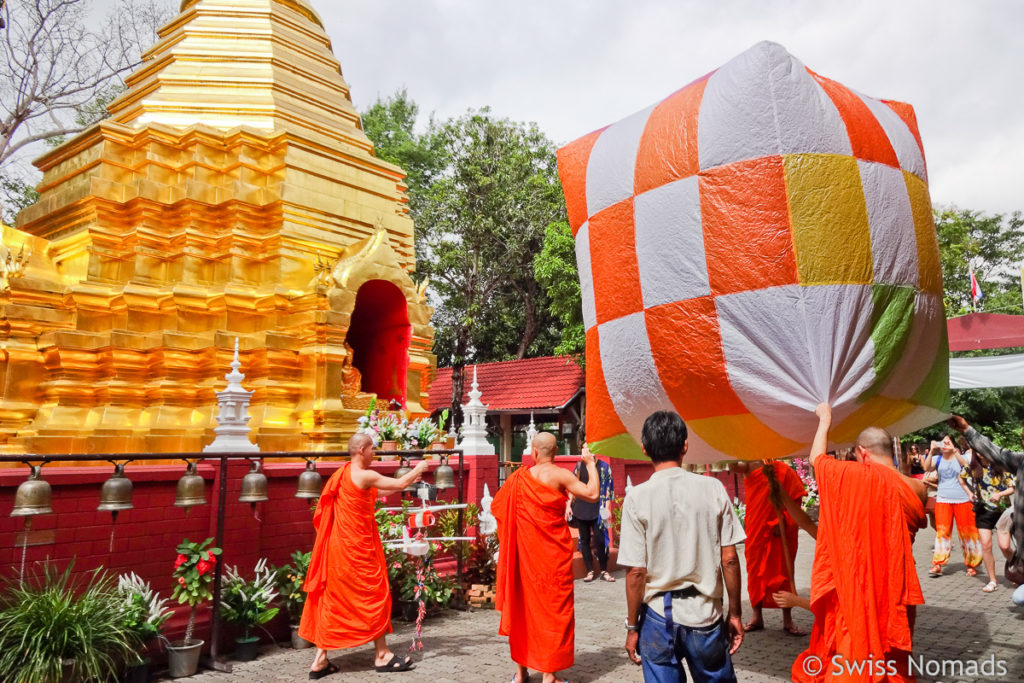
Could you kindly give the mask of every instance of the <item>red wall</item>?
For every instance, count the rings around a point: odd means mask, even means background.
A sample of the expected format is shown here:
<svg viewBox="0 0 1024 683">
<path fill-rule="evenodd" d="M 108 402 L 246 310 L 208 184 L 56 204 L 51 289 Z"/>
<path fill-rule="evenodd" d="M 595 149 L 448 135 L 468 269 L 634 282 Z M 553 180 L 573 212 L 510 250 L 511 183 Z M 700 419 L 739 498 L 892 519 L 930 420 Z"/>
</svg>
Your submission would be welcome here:
<svg viewBox="0 0 1024 683">
<path fill-rule="evenodd" d="M 113 467 L 43 467 L 43 478 L 52 485 L 52 514 L 33 516 L 31 523 L 32 534 L 53 533 L 55 542 L 26 548 L 26 572 L 36 563 L 50 558 L 62 568 L 73 559 L 76 574 L 101 566 L 117 574 L 134 570 L 165 597 L 170 593 L 175 548 L 182 539 L 201 540 L 215 535 L 219 465 L 201 464 L 197 470 L 205 479 L 207 504 L 190 508 L 190 512 L 174 506 L 177 479 L 184 473 L 184 466 L 128 465 L 124 471 L 134 484 L 133 509 L 120 512 L 114 525 L 109 512 L 97 512 L 101 485 L 111 475 Z M 250 467 L 246 461 L 229 461 L 222 561 L 246 573 L 264 556 L 273 565 L 286 564 L 295 550 L 310 550 L 314 536 L 311 501 L 294 497 L 298 475 L 304 468 L 304 462 L 267 462 L 263 469 L 268 478 L 268 501 L 253 505 L 237 502 L 243 477 Z M 13 508 L 16 487 L 28 476 L 28 467 L 0 469 L 0 575 L 17 576 L 23 548 L 15 545 L 17 534 L 24 529 L 24 518 L 8 516 Z M 497 489 L 497 456 L 465 456 L 464 487 L 469 500 L 477 500 L 486 480 L 492 493 Z M 173 639 L 183 632 L 187 614 L 183 609 L 169 624 L 164 634 Z M 318 470 L 326 480 L 342 462 L 318 462 Z M 399 462 L 376 462 L 375 467 L 384 473 L 393 473 Z M 456 489 L 449 489 L 438 497 L 455 501 Z M 209 618 L 209 614 L 200 614 L 200 638 Z M 387 504 L 396 505 L 401 497 L 393 493 Z M 433 482 L 433 464 L 424 479 Z M 112 553 L 109 548 L 112 528 L 114 536 Z"/>
</svg>

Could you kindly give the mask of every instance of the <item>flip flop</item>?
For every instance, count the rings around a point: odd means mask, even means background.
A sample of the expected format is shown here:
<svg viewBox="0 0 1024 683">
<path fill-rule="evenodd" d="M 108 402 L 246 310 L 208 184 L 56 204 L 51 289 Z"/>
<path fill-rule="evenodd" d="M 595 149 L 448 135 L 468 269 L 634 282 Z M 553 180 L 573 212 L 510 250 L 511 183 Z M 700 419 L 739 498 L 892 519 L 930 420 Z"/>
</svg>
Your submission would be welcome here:
<svg viewBox="0 0 1024 683">
<path fill-rule="evenodd" d="M 309 671 L 309 679 L 313 680 L 317 680 L 340 671 L 339 667 L 329 661 L 323 669 Z"/>
<path fill-rule="evenodd" d="M 414 665 L 411 657 L 407 656 L 403 659 L 399 659 L 398 656 L 393 654 L 392 658 L 386 664 L 380 665 L 375 665 L 375 670 L 378 672 L 401 672 L 408 671 L 413 668 Z"/>
</svg>

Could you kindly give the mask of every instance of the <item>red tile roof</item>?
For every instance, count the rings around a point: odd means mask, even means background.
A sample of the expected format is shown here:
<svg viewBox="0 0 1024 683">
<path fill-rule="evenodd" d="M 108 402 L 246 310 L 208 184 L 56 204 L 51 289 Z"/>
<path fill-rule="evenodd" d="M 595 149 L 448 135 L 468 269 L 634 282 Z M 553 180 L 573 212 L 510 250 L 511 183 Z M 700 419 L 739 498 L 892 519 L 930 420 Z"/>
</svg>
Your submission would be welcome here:
<svg viewBox="0 0 1024 683">
<path fill-rule="evenodd" d="M 464 370 L 465 374 L 463 404 L 467 401 L 473 378 L 473 371 L 476 367 L 479 388 L 482 394 L 480 400 L 492 410 L 521 410 L 558 408 L 568 403 L 585 384 L 585 374 L 583 369 L 567 357 L 554 356 L 472 365 L 467 365 Z M 431 410 L 443 408 L 449 404 L 452 390 L 451 368 L 438 368 L 437 375 L 429 390 Z"/>
</svg>

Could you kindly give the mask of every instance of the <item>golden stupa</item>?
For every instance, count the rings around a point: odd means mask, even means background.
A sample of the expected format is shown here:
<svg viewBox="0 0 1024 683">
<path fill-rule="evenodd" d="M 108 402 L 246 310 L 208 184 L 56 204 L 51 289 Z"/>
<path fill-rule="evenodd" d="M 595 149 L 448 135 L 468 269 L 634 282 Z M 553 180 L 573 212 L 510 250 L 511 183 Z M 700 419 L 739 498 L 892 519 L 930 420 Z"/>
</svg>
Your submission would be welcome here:
<svg viewBox="0 0 1024 683">
<path fill-rule="evenodd" d="M 197 451 L 214 436 L 217 390 L 222 388 L 236 337 L 240 338 L 245 385 L 253 391 L 250 426 L 262 451 L 341 449 L 372 396 L 397 400 L 418 413 L 437 360 L 430 352 L 433 334 L 423 290 L 410 277 L 416 261 L 402 169 L 375 157 L 320 19 L 305 0 L 184 0 L 179 16 L 165 26 L 103 121 L 39 158 L 41 200 L 18 215 L 15 229 L 4 227 L 0 261 L 2 403 L 0 407 L 0 451 L 20 453 Z"/>
</svg>

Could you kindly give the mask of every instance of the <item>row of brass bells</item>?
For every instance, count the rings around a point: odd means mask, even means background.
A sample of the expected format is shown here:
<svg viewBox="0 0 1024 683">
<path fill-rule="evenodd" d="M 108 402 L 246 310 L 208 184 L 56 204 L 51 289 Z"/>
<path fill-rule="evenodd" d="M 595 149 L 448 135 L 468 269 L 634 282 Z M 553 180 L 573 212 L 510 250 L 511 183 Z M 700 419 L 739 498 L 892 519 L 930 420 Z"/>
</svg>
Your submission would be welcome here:
<svg viewBox="0 0 1024 683">
<path fill-rule="evenodd" d="M 450 489 L 455 487 L 455 473 L 453 469 L 448 463 L 448 456 L 442 456 L 442 464 L 434 471 L 434 480 L 436 488 L 440 490 Z"/>
<path fill-rule="evenodd" d="M 41 478 L 41 466 L 31 465 L 29 478 L 18 486 L 15 496 L 14 508 L 10 515 L 15 517 L 22 516 L 27 517 L 42 514 L 52 513 L 51 503 L 52 497 L 52 490 L 50 484 Z"/>
<path fill-rule="evenodd" d="M 316 470 L 314 461 L 308 459 L 305 470 L 299 475 L 297 491 L 295 497 L 306 499 L 317 499 L 320 497 L 323 484 L 322 477 Z"/>
<path fill-rule="evenodd" d="M 187 508 L 196 505 L 201 505 L 206 503 L 205 492 L 205 483 L 201 475 L 197 475 L 195 463 L 189 462 L 186 472 L 179 480 L 177 484 L 175 506 Z"/>
<path fill-rule="evenodd" d="M 268 484 L 267 477 L 261 471 L 260 461 L 252 461 L 252 468 L 243 478 L 241 486 L 240 502 L 253 504 L 268 500 L 267 490 Z"/>
<path fill-rule="evenodd" d="M 112 512 L 115 519 L 118 512 L 124 510 L 132 509 L 133 483 L 124 475 L 124 464 L 115 464 L 114 474 L 102 485 L 100 502 L 96 510 Z"/>
</svg>

